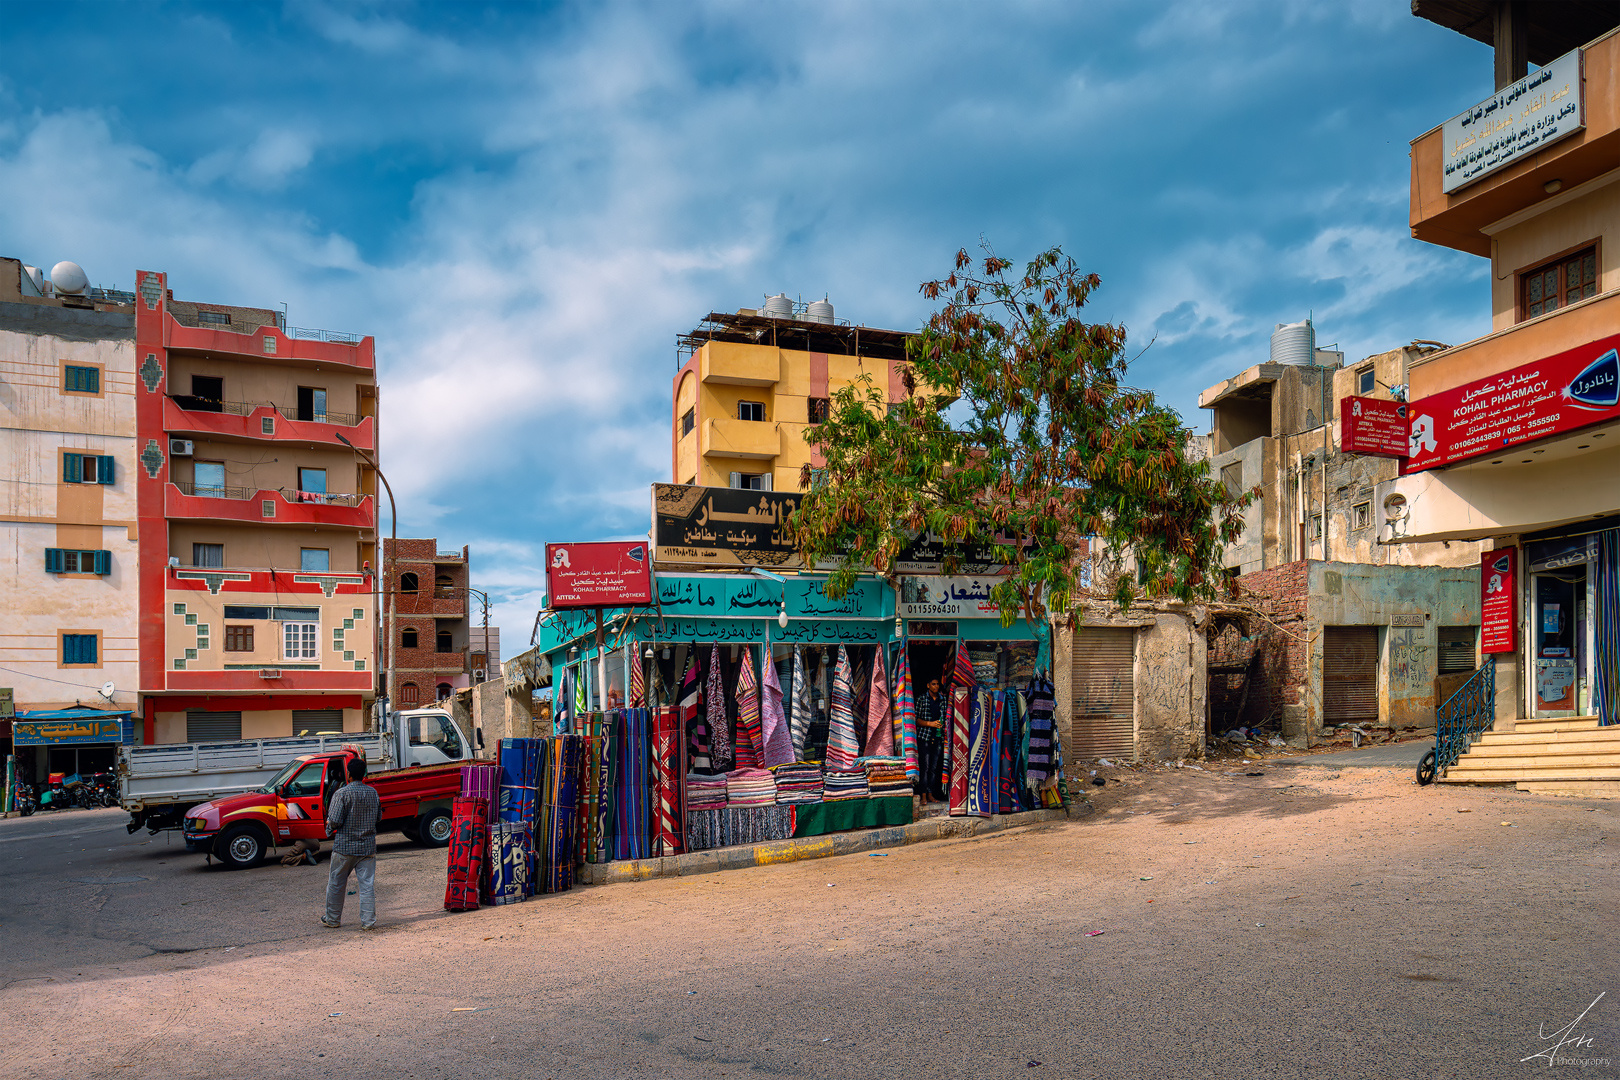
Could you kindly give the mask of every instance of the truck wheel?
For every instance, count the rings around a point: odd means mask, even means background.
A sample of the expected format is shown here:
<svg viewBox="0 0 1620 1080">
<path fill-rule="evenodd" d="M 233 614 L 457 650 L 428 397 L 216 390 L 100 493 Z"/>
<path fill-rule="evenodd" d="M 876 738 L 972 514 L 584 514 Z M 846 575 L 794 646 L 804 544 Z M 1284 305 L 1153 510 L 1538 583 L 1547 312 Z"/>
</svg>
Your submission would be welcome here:
<svg viewBox="0 0 1620 1080">
<path fill-rule="evenodd" d="M 416 828 L 418 833 L 417 842 L 426 847 L 445 847 L 449 842 L 452 831 L 452 819 L 450 813 L 442 808 L 425 812 L 418 819 Z"/>
<path fill-rule="evenodd" d="M 263 859 L 267 846 L 267 841 L 261 830 L 255 826 L 246 824 L 234 827 L 223 834 L 217 843 L 215 853 L 229 870 L 237 870 L 249 868 L 257 864 Z"/>
</svg>

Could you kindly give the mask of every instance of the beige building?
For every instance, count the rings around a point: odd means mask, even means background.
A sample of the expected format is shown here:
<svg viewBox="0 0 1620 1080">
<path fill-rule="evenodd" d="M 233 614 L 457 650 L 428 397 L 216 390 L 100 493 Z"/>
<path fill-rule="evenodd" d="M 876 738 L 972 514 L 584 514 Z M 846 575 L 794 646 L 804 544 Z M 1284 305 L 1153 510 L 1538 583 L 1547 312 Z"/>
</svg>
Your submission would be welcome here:
<svg viewBox="0 0 1620 1080">
<path fill-rule="evenodd" d="M 763 309 L 709 314 L 699 327 L 678 339 L 683 362 L 673 382 L 672 477 L 679 484 L 799 491 L 801 467 L 822 465 L 822 459 L 804 439 L 805 427 L 825 419 L 831 394 L 866 379 L 889 402 L 905 397 L 900 371 L 909 334 L 835 322 L 831 305 L 820 302 L 801 307 L 782 297 L 772 297 Z"/>
<path fill-rule="evenodd" d="M 0 580 L 0 610 L 7 614 L 0 642 L 0 664 L 18 710 L 65 708 L 80 702 L 98 707 L 134 708 L 137 703 L 137 640 L 136 517 L 133 474 L 136 468 L 134 311 L 129 303 L 109 302 L 100 291 L 58 295 L 39 272 L 15 259 L 0 258 L 0 473 L 0 528 L 10 569 Z M 99 692 L 108 681 L 115 685 L 110 701 Z"/>
<path fill-rule="evenodd" d="M 1480 739 L 1459 761 L 1439 760 L 1446 779 L 1514 782 L 1534 790 L 1620 789 L 1620 732 L 1595 729 L 1620 724 L 1620 264 L 1620 17 L 1601 5 L 1497 4 L 1495 10 L 1496 93 L 1481 62 L 1477 105 L 1412 140 L 1410 219 L 1415 238 L 1490 259 L 1490 334 L 1419 358 L 1411 367 L 1411 435 L 1407 473 L 1377 485 L 1380 540 L 1394 550 L 1478 540 L 1490 549 L 1484 592 L 1488 635 L 1476 703 L 1456 718 L 1460 749 Z M 1448 7 L 1423 3 L 1415 12 L 1475 37 Z"/>
</svg>

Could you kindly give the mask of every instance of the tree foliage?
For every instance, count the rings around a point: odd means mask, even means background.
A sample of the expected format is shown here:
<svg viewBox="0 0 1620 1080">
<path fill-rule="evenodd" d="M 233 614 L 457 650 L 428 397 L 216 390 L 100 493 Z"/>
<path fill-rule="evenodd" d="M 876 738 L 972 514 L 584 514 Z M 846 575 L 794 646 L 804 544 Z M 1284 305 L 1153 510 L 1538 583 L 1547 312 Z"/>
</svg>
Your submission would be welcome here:
<svg viewBox="0 0 1620 1080">
<path fill-rule="evenodd" d="M 1189 600 L 1216 595 L 1221 547 L 1236 538 L 1250 494 L 1229 494 L 1203 461 L 1187 457 L 1188 433 L 1177 413 L 1156 401 L 1152 393 L 1126 386 L 1125 328 L 1081 319 L 1082 310 L 1101 281 L 1054 247 L 1029 262 L 1022 275 L 1008 274 L 1013 264 L 989 251 L 978 262 L 960 250 L 950 275 L 921 285 L 923 296 L 942 303 L 908 347 L 904 400 L 890 405 L 869 379 L 840 389 L 832 398 L 827 419 L 806 432 L 825 459 L 824 469 L 805 468 L 801 483 L 809 488 L 791 522 L 807 565 L 835 565 L 828 592 L 841 595 L 863 570 L 892 576 L 897 556 L 924 529 L 960 545 L 994 542 L 1011 572 L 992 592 L 1005 626 L 1021 615 L 1035 623 L 1052 613 L 1077 618 L 1082 544 L 1134 558 L 1138 574 L 1120 577 L 1113 599 L 1127 607 L 1138 594 Z"/>
</svg>

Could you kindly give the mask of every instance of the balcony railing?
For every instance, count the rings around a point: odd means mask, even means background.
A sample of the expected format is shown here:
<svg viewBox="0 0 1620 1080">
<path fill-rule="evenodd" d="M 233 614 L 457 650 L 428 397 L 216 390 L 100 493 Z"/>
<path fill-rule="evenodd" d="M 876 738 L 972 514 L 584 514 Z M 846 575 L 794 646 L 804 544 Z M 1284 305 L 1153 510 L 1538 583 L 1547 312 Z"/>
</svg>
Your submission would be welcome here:
<svg viewBox="0 0 1620 1080">
<path fill-rule="evenodd" d="M 184 495 L 193 496 L 242 500 L 252 499 L 260 490 L 277 490 L 289 503 L 299 503 L 351 507 L 359 506 L 366 497 L 360 494 L 289 491 L 285 489 L 264 489 L 245 487 L 199 485 L 194 482 L 175 480 L 175 485 Z"/>
<path fill-rule="evenodd" d="M 251 415 L 255 410 L 267 407 L 272 408 L 283 418 L 292 421 L 323 423 L 348 427 L 357 426 L 365 417 L 361 415 L 332 411 L 318 411 L 259 403 L 224 401 L 193 395 L 169 394 L 170 399 L 186 411 L 221 413 L 243 416 Z"/>
<path fill-rule="evenodd" d="M 285 327 L 283 331 L 287 337 L 336 343 L 358 345 L 362 340 L 362 335 L 328 330 L 296 327 Z"/>
<path fill-rule="evenodd" d="M 258 489 L 242 487 L 198 485 L 190 481 L 173 481 L 184 495 L 193 496 L 245 500 L 253 497 Z"/>
</svg>

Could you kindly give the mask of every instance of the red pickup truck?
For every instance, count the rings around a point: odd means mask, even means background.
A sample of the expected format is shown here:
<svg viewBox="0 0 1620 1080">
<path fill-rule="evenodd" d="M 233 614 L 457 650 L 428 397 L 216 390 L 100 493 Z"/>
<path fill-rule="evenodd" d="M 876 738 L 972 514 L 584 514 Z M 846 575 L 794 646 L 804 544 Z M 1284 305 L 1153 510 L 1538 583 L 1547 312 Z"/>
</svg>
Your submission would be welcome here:
<svg viewBox="0 0 1620 1080">
<path fill-rule="evenodd" d="M 212 800 L 190 808 L 184 816 L 184 836 L 188 850 L 218 857 L 229 869 L 243 869 L 259 863 L 271 848 L 304 839 L 328 840 L 325 807 L 346 781 L 346 764 L 352 757 L 364 757 L 358 747 L 345 747 L 342 751 L 301 756 L 288 763 L 269 782 L 257 790 Z M 434 766 L 417 766 L 369 774 L 364 781 L 378 791 L 381 804 L 379 831 L 397 830 L 424 846 L 445 846 L 450 838 L 452 801 L 461 791 L 460 762 Z"/>
</svg>

